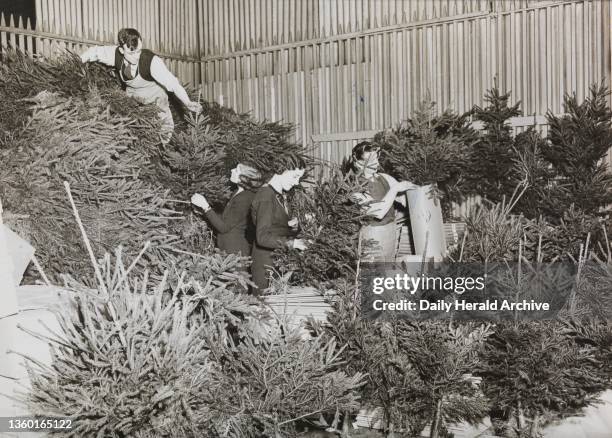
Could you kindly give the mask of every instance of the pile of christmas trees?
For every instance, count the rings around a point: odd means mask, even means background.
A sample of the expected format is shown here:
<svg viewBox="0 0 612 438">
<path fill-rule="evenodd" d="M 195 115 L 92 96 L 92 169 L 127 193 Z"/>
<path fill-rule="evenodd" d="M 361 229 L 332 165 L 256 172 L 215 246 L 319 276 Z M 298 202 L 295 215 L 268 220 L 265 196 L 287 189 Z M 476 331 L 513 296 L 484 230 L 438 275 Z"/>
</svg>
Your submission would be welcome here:
<svg viewBox="0 0 612 438">
<path fill-rule="evenodd" d="M 292 436 L 305 416 L 357 409 L 357 390 L 364 377 L 359 373 L 347 374 L 342 368 L 334 339 L 322 336 L 306 340 L 282 320 L 274 318 L 246 294 L 233 293 L 228 287 L 227 272 L 202 274 L 202 281 L 180 279 L 173 281 L 166 276 L 159 281 L 132 273 L 118 254 L 106 263 L 93 266 L 99 280 L 94 290 L 70 279 L 66 286 L 71 304 L 56 313 L 62 330 L 59 334 L 38 334 L 50 344 L 53 360 L 51 367 L 28 359 L 32 390 L 19 396 L 31 413 L 45 417 L 71 417 L 73 427 L 60 433 L 67 437 L 125 436 L 136 437 L 237 437 Z"/>
<path fill-rule="evenodd" d="M 15 227 L 27 231 L 27 236 L 36 248 L 40 263 L 52 281 L 59 281 L 59 275 L 66 273 L 86 281 L 92 273 L 69 206 L 63 182 L 67 181 L 96 254 L 101 256 L 122 244 L 126 256 L 135 256 L 148 241 L 151 247 L 142 261 L 157 267 L 157 273 L 174 262 L 178 270 L 187 269 L 196 274 L 202 268 L 193 266 L 199 258 L 175 252 L 213 253 L 214 243 L 204 220 L 193 213 L 189 201 L 192 193 L 204 193 L 213 205 L 222 204 L 230 197 L 229 170 L 248 150 L 250 155 L 267 158 L 269 163 L 301 149 L 287 139 L 292 127 L 277 123 L 256 123 L 248 117 L 214 104 L 204 104 L 203 114 L 177 121 L 177 128 L 171 143 L 162 148 L 159 139 L 159 123 L 155 106 L 141 105 L 124 93 L 108 68 L 93 64 L 83 65 L 77 57 L 67 56 L 51 61 L 39 59 L 33 60 L 18 53 L 9 52 L 2 55 L 0 67 L 0 99 L 5 102 L 0 119 L 0 194 L 5 210 L 21 220 Z"/>
<path fill-rule="evenodd" d="M 161 148 L 155 107 L 140 105 L 124 94 L 108 69 L 95 65 L 82 65 L 76 57 L 65 57 L 52 61 L 31 59 L 11 52 L 4 54 L 0 66 L 0 97 L 6 104 L 0 121 L 0 195 L 5 209 L 22 223 L 14 223 L 33 242 L 42 267 L 53 282 L 63 282 L 73 304 L 58 314 L 62 332 L 47 338 L 53 351 L 51 368 L 31 360 L 32 390 L 22 397 L 34 415 L 72 417 L 74 428 L 65 436 L 138 436 L 142 437 L 229 436 L 255 437 L 292 434 L 306 416 L 357 409 L 357 391 L 363 375 L 342 370 L 335 342 L 327 336 L 306 340 L 264 309 L 259 302 L 243 293 L 248 282 L 244 258 L 215 252 L 210 230 L 192 210 L 188 198 L 200 191 L 214 204 L 223 205 L 230 195 L 228 172 L 238 161 L 253 165 L 269 176 L 288 160 L 306 161 L 301 147 L 288 140 L 292 127 L 278 123 L 259 123 L 218 105 L 204 103 L 204 113 L 180 120 L 171 143 Z M 89 254 L 68 196 L 72 197 L 92 250 Z"/>
</svg>

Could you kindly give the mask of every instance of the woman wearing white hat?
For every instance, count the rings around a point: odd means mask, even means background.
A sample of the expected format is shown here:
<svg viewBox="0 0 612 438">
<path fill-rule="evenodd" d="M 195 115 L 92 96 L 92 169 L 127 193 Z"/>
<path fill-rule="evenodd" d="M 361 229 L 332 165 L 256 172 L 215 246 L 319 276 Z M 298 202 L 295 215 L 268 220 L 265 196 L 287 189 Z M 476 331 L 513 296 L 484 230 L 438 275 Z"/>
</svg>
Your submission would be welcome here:
<svg viewBox="0 0 612 438">
<path fill-rule="evenodd" d="M 227 253 L 241 254 L 245 256 L 251 255 L 251 250 L 255 235 L 254 229 L 250 214 L 251 205 L 256 191 L 261 184 L 261 177 L 257 170 L 243 163 L 239 163 L 231 171 L 230 181 L 239 187 L 225 207 L 221 215 L 213 210 L 204 195 L 194 194 L 191 199 L 192 203 L 204 211 L 208 220 L 217 234 L 217 247 Z"/>
</svg>

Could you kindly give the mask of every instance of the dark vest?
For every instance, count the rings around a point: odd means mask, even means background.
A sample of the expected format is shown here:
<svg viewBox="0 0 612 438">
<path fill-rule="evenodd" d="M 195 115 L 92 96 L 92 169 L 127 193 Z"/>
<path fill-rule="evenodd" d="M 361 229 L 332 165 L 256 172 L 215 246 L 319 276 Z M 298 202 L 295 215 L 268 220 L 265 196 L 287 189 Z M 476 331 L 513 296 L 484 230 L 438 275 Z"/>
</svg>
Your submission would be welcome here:
<svg viewBox="0 0 612 438">
<path fill-rule="evenodd" d="M 390 189 L 389 183 L 384 176 L 379 175 L 368 182 L 367 189 L 367 193 L 372 197 L 374 201 L 381 201 Z M 369 218 L 368 225 L 375 226 L 385 225 L 391 223 L 395 220 L 395 208 L 392 206 L 382 219 Z"/>
<path fill-rule="evenodd" d="M 148 81 L 154 81 L 154 79 L 151 75 L 151 65 L 153 57 L 157 55 L 148 49 L 142 49 L 137 69 L 137 75 L 139 74 L 142 78 Z M 121 72 L 123 67 L 124 59 L 124 55 L 120 51 L 118 46 L 115 52 L 115 67 L 119 73 L 119 76 L 122 82 L 124 82 Z"/>
</svg>

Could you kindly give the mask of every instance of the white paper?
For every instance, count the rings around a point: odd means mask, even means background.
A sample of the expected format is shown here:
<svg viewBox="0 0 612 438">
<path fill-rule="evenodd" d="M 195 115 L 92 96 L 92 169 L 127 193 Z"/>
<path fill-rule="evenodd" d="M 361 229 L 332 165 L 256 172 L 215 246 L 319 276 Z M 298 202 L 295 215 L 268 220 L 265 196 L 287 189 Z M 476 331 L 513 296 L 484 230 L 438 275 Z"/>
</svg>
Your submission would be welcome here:
<svg viewBox="0 0 612 438">
<path fill-rule="evenodd" d="M 4 317 L 13 314 L 17 313 L 18 309 L 17 302 L 14 267 L 12 259 L 9 252 L 10 250 L 8 243 L 7 235 L 5 226 L 0 224 L 0 317 Z"/>
<path fill-rule="evenodd" d="M 433 194 L 430 192 L 433 186 L 427 185 L 414 190 L 407 191 L 408 200 L 413 239 L 416 254 L 421 256 L 425 253 L 427 258 L 432 257 L 437 261 L 441 260 L 446 251 L 446 247 L 441 206 L 439 200 L 434 198 Z"/>
<path fill-rule="evenodd" d="M 20 286 L 24 274 L 35 252 L 35 250 L 29 243 L 14 232 L 5 225 L 3 225 L 5 237 L 7 243 L 9 254 L 13 263 L 13 270 L 14 286 Z"/>
</svg>

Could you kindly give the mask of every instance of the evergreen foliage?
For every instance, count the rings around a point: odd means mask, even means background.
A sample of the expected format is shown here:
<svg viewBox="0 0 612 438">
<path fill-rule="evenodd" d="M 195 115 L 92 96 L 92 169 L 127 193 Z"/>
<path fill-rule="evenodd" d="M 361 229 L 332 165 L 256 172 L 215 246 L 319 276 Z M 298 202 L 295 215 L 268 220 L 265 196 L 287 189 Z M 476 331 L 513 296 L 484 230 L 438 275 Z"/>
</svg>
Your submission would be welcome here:
<svg viewBox="0 0 612 438">
<path fill-rule="evenodd" d="M 196 192 L 202 192 L 214 203 L 223 204 L 230 196 L 229 167 L 247 157 L 264 160 L 263 172 L 274 170 L 278 163 L 289 162 L 300 156 L 301 147 L 288 140 L 293 127 L 282 123 L 254 122 L 248 116 L 217 105 L 205 103 L 203 114 L 177 120 L 177 128 L 170 144 L 160 147 L 158 111 L 154 105 L 142 105 L 124 93 L 108 68 L 93 64 L 83 65 L 78 57 L 67 55 L 52 61 L 40 59 L 34 60 L 11 51 L 4 54 L 0 66 L 0 97 L 6 104 L 1 122 L 0 141 L 0 193 L 7 211 L 20 217 L 28 217 L 29 238 L 36 247 L 39 260 L 52 281 L 58 282 L 61 274 L 67 272 L 84 281 L 93 278 L 67 204 L 62 182 L 68 181 L 96 254 L 104 254 L 123 244 L 126 255 L 134 257 L 148 240 L 151 246 L 144 259 L 156 268 L 155 275 L 161 276 L 166 267 L 175 265 L 177 270 L 186 269 L 197 276 L 198 257 L 178 252 L 201 253 L 211 252 L 214 245 L 212 235 L 205 222 L 192 212 L 189 197 Z"/>
<path fill-rule="evenodd" d="M 220 128 L 210 123 L 211 118 L 208 114 L 199 116 L 189 116 L 183 125 L 183 129 L 174 134 L 169 145 L 160 149 L 153 161 L 155 166 L 151 177 L 155 179 L 167 189 L 173 198 L 187 200 L 195 193 L 205 193 L 210 203 L 217 204 L 226 202 L 231 194 L 229 178 L 230 171 L 225 147 L 223 143 L 224 137 Z"/>
<path fill-rule="evenodd" d="M 168 246 L 179 239 L 166 231 L 171 221 L 179 218 L 179 214 L 166 204 L 167 192 L 162 186 L 144 181 L 139 175 L 148 164 L 146 157 L 133 148 L 133 135 L 126 124 L 129 120 L 110 112 L 106 107 L 99 105 L 99 94 L 94 90 L 79 99 L 63 97 L 56 94 L 39 94 L 31 108 L 30 118 L 24 126 L 18 127 L 1 140 L 0 155 L 3 165 L 0 171 L 0 193 L 6 209 L 14 213 L 30 216 L 30 239 L 36 248 L 39 259 L 52 279 L 62 272 L 69 272 L 78 277 L 92 275 L 91 267 L 88 263 L 66 197 L 63 185 L 64 180 L 69 182 L 97 254 L 102 254 L 125 242 L 134 253 L 148 240 L 156 246 Z"/>
<path fill-rule="evenodd" d="M 195 437 L 204 436 L 255 437 L 291 434 L 295 429 L 295 421 L 313 413 L 333 413 L 337 409 L 355 409 L 357 398 L 355 391 L 361 384 L 362 376 L 357 374 L 348 375 L 340 369 L 335 340 L 303 340 L 298 333 L 287 329 L 282 321 L 274 322 L 256 300 L 244 294 L 236 294 L 227 288 L 226 272 L 217 272 L 205 277 L 202 283 L 181 278 L 176 282 L 166 281 L 167 275 L 159 282 L 130 274 L 119 258 L 100 267 L 102 276 L 107 282 L 94 291 L 70 279 L 66 286 L 69 303 L 57 316 L 61 331 L 50 335 L 37 335 L 51 344 L 52 364 L 47 366 L 27 357 L 32 385 L 31 392 L 22 395 L 22 400 L 34 415 L 72 418 L 73 428 L 59 433 L 67 437 Z"/>
<path fill-rule="evenodd" d="M 276 436 L 295 433 L 296 421 L 309 417 L 334 413 L 338 410 L 354 411 L 359 407 L 356 389 L 361 386 L 363 377 L 360 373 L 351 375 L 341 368 L 341 353 L 333 339 L 326 341 L 320 336 L 307 341 L 303 340 L 299 332 L 292 330 L 280 338 L 259 340 L 247 339 L 231 351 L 227 350 L 218 371 L 216 383 L 202 390 L 208 394 L 218 422 L 242 432 L 240 436 Z"/>
<path fill-rule="evenodd" d="M 509 119 L 520 115 L 520 102 L 509 107 L 510 93 L 502 94 L 496 87 L 486 92 L 485 99 L 487 105 L 483 108 L 476 106 L 472 109 L 471 114 L 474 120 L 482 122 L 482 132 L 470 153 L 468 169 L 469 169 L 467 189 L 470 193 L 479 195 L 493 202 L 499 202 L 510 195 L 514 189 L 511 181 L 513 162 L 513 144 L 512 129 L 508 123 Z"/>
<path fill-rule="evenodd" d="M 521 187 L 522 195 L 517 201 L 513 211 L 519 212 L 527 218 L 540 219 L 545 212 L 553 211 L 555 207 L 553 193 L 555 185 L 553 170 L 545 158 L 543 152 L 547 145 L 546 141 L 534 127 L 529 127 L 524 132 L 517 134 L 514 138 L 512 153 L 512 168 L 508 182 L 511 187 Z M 506 192 L 506 200 L 508 195 Z"/>
<path fill-rule="evenodd" d="M 548 142 L 543 154 L 554 170 L 557 181 L 555 193 L 555 212 L 558 217 L 560 212 L 568 210 L 571 205 L 589 215 L 598 215 L 602 207 L 606 207 L 612 203 L 612 178 L 607 165 L 603 159 L 612 146 L 612 113 L 608 104 L 609 91 L 604 85 L 591 87 L 589 96 L 580 104 L 575 95 L 565 96 L 564 103 L 565 115 L 558 117 L 549 112 L 547 116 L 549 125 Z"/>
<path fill-rule="evenodd" d="M 62 331 L 48 337 L 52 350 L 52 366 L 48 367 L 30 360 L 32 392 L 24 398 L 32 413 L 44 416 L 67 416 L 73 419 L 73 429 L 65 432 L 65 436 L 83 437 L 96 436 L 127 437 L 194 436 L 211 429 L 213 417 L 203 405 L 198 393 L 200 387 L 210 385 L 212 362 L 208 342 L 213 335 L 215 343 L 229 343 L 228 327 L 236 323 L 237 318 L 258 320 L 257 311 L 249 306 L 247 298 L 230 294 L 215 282 L 222 276 L 216 276 L 203 287 L 196 283 L 179 282 L 171 286 L 164 280 L 157 282 L 129 275 L 119 256 L 109 272 L 110 263 L 102 268 L 102 277 L 109 280 L 95 291 L 70 280 L 67 285 L 69 305 L 56 313 Z M 207 304 L 202 306 L 203 296 Z"/>
<path fill-rule="evenodd" d="M 281 272 L 291 272 L 291 282 L 295 284 L 316 286 L 321 289 L 332 287 L 334 283 L 340 280 L 355 277 L 356 267 L 360 252 L 359 232 L 364 215 L 361 206 L 351 199 L 352 194 L 363 191 L 362 185 L 349 175 L 343 175 L 339 168 L 331 167 L 329 178 L 320 178 L 313 183 L 296 191 L 291 200 L 291 209 L 300 224 L 298 237 L 308 242 L 307 249 L 303 251 L 281 249 L 276 252 L 277 266 L 281 266 Z M 365 247 L 368 242 L 361 242 L 361 248 Z"/>
<path fill-rule="evenodd" d="M 421 103 L 410 118 L 391 131 L 384 131 L 376 135 L 372 141 L 382 149 L 381 165 L 385 171 L 399 180 L 407 180 L 419 185 L 434 184 L 442 198 L 444 207 L 448 210 L 451 201 L 459 201 L 463 198 L 460 189 L 464 182 L 464 175 L 469 172 L 467 167 L 470 148 L 477 138 L 476 132 L 469 127 L 467 115 L 458 115 L 446 110 L 438 116 L 435 103 L 427 101 Z"/>
<path fill-rule="evenodd" d="M 502 411 L 505 419 L 516 419 L 511 423 L 517 436 L 537 437 L 545 419 L 574 414 L 582 408 L 594 403 L 601 392 L 610 387 L 610 378 L 609 369 L 607 376 L 598 369 L 602 364 L 595 358 L 602 353 L 595 348 L 585 344 L 581 346 L 571 337 L 563 333 L 558 324 L 547 322 L 533 322 L 526 324 L 500 324 L 493 335 L 487 340 L 477 374 L 483 379 L 481 387 L 483 391 L 495 404 L 498 410 Z M 609 344 L 609 327 L 604 341 Z M 509 433 L 503 426 L 498 432 Z"/>
<path fill-rule="evenodd" d="M 612 145 L 612 113 L 608 104 L 609 90 L 604 86 L 591 86 L 589 95 L 582 102 L 578 102 L 576 95 L 566 95 L 564 99 L 564 114 L 559 117 L 548 111 L 547 118 L 549 126 L 547 137 L 543 137 L 533 127 L 513 137 L 509 118 L 520 115 L 519 103 L 509 106 L 509 93 L 503 94 L 496 88 L 488 91 L 485 99 L 489 105 L 484 108 L 475 107 L 471 112 L 474 119 L 483 122 L 483 132 L 471 152 L 469 167 L 472 180 L 463 187 L 466 193 L 477 194 L 494 203 L 501 202 L 511 196 L 517 185 L 524 184 L 527 190 L 517 204 L 515 211 L 535 220 L 540 217 L 554 225 L 558 225 L 567 212 L 573 208 L 587 216 L 593 217 L 602 216 L 603 211 L 612 201 L 612 181 L 604 158 Z"/>
<path fill-rule="evenodd" d="M 355 312 L 355 292 L 352 286 L 345 285 L 325 325 L 315 329 L 322 330 L 346 347 L 341 354 L 347 365 L 347 372 L 367 372 L 367 383 L 362 389 L 362 399 L 366 407 L 382 407 L 384 412 L 384 426 L 388 437 L 401 430 L 408 431 L 413 437 L 418 435 L 429 424 L 432 437 L 442 436 L 448 425 L 463 421 L 478 424 L 487 411 L 488 403 L 479 390 L 477 382 L 471 374 L 480 359 L 479 353 L 483 342 L 490 333 L 489 327 L 466 324 L 454 327 L 445 322 L 423 322 L 417 323 L 400 320 L 384 322 L 366 320 Z"/>
</svg>

